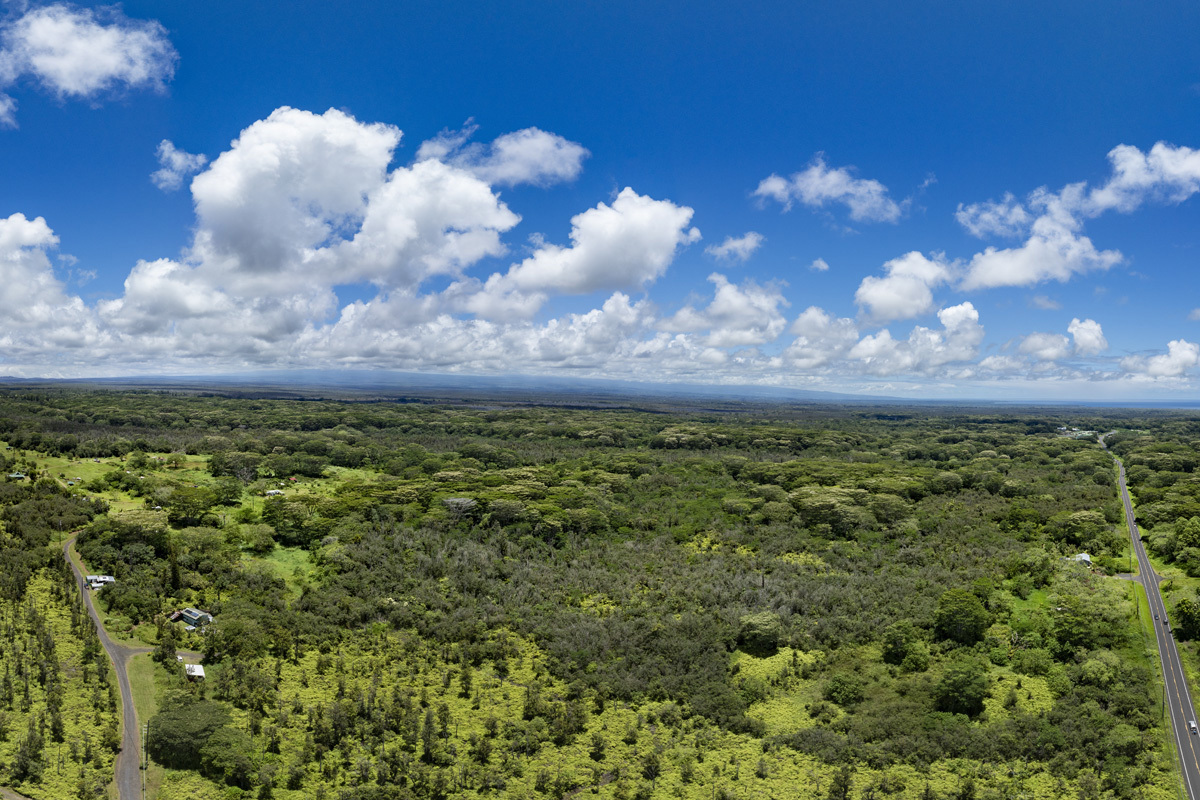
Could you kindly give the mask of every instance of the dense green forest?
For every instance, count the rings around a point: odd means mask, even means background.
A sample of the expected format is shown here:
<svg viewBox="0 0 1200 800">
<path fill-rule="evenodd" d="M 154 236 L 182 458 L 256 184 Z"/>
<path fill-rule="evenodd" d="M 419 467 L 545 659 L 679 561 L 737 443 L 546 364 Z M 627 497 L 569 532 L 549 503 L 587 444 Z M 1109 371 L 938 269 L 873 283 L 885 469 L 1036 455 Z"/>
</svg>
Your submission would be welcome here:
<svg viewBox="0 0 1200 800">
<path fill-rule="evenodd" d="M 64 532 L 84 525 L 106 510 L 105 504 L 65 490 L 52 481 L 27 482 L 10 479 L 0 484 L 0 689 L 0 758 L 8 783 L 37 785 L 46 797 L 95 797 L 111 779 L 113 758 L 119 746 L 117 696 L 108 661 L 99 644 L 93 624 L 82 607 L 75 580 L 54 544 Z"/>
<path fill-rule="evenodd" d="M 72 796 L 93 797 L 97 774 L 110 767 L 114 704 L 94 638 L 53 540 L 77 529 L 76 549 L 89 570 L 117 577 L 96 595 L 111 632 L 156 648 L 148 752 L 164 770 L 156 796 L 321 798 L 556 797 L 793 797 L 834 798 L 1175 797 L 1178 780 L 1160 712 L 1153 642 L 1143 630 L 1134 585 L 1110 576 L 1130 566 L 1112 458 L 1088 431 L 1115 431 L 1106 442 L 1123 459 L 1152 551 L 1181 570 L 1176 599 L 1183 635 L 1200 636 L 1200 599 L 1186 577 L 1200 575 L 1200 477 L 1193 478 L 1200 420 L 1175 414 L 745 405 L 564 408 L 481 402 L 306 401 L 141 392 L 37 391 L 0 394 L 4 471 L 26 475 L 1 482 L 0 621 L 0 716 L 12 732 L 0 746 L 0 775 L 34 797 L 62 797 L 49 772 L 70 773 Z M 53 753 L 56 712 L 60 729 L 92 721 L 90 752 Z M 211 612 L 212 624 L 190 632 L 168 617 L 186 606 Z M 207 680 L 186 682 L 175 653 L 202 653 Z M 22 768 L 20 749 L 36 731 L 44 743 Z"/>
</svg>

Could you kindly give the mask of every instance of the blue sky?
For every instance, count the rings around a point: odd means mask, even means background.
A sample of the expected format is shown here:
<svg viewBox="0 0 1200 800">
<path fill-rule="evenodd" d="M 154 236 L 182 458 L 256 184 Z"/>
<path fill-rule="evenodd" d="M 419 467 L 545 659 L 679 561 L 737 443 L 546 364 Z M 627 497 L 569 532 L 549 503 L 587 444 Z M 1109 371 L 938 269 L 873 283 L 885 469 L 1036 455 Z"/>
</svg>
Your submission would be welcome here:
<svg viewBox="0 0 1200 800">
<path fill-rule="evenodd" d="M 215 373 L 301 367 L 562 375 L 702 383 L 753 384 L 910 396 L 1088 399 L 1195 399 L 1200 368 L 1200 294 L 1194 288 L 1200 213 L 1200 61 L 1190 33 L 1200 28 L 1194 4 L 872 3 L 502 3 L 191 3 L 158 1 L 109 6 L 6 3 L 0 37 L 0 321 L 0 375 L 45 376 Z"/>
</svg>

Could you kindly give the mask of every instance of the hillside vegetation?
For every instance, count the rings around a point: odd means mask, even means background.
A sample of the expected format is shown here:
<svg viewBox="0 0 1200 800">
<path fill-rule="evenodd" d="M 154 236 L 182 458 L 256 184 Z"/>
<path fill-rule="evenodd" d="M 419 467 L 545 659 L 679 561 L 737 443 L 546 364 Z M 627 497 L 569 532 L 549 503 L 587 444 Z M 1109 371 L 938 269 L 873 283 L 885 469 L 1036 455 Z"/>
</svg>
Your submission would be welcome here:
<svg viewBox="0 0 1200 800">
<path fill-rule="evenodd" d="M 164 772 L 157 797 L 402 798 L 477 797 L 794 797 L 831 798 L 1175 797 L 1177 780 L 1160 713 L 1153 643 L 1141 627 L 1134 584 L 1107 576 L 1129 566 L 1112 460 L 1092 437 L 1063 435 L 1060 426 L 1122 431 L 1109 442 L 1124 457 L 1156 550 L 1200 574 L 1200 543 L 1187 538 L 1200 513 L 1186 487 L 1195 462 L 1170 438 L 1197 425 L 1166 414 L 1139 420 L 1043 414 L 787 407 L 602 409 L 421 403 L 296 401 L 161 393 L 11 392 L 0 397 L 4 466 L 32 477 L 0 483 L 6 541 L 25 541 L 31 579 L 2 589 L 31 642 L 39 623 L 18 612 L 35 596 L 55 596 L 73 623 L 50 634 L 64 665 L 70 635 L 95 651 L 49 542 L 52 534 L 79 528 L 77 550 L 89 569 L 118 579 L 97 594 L 112 633 L 155 645 L 157 709 L 146 745 Z M 48 778 L 58 756 L 42 747 L 39 774 L 19 773 L 0 743 L 5 776 L 33 797 L 59 797 Z M 88 798 L 90 774 L 111 763 L 111 751 L 72 769 L 72 791 Z M 206 630 L 189 632 L 167 616 L 190 605 L 215 615 Z M 189 684 L 175 653 L 201 651 L 208 680 Z M 97 670 L 85 670 L 63 696 L 99 696 Z M 5 644 L 0 659 L 13 666 L 36 649 Z M 23 508 L 59 504 L 39 530 Z M 110 725 L 110 699 L 94 724 Z M 13 713 L 13 736 L 31 724 Z"/>
</svg>

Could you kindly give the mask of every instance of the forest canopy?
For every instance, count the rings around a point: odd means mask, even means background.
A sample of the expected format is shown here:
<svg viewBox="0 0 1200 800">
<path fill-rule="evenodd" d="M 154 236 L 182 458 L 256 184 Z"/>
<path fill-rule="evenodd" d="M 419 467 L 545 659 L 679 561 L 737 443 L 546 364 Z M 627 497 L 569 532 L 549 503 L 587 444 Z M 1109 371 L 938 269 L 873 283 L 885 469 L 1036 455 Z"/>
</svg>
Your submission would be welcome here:
<svg viewBox="0 0 1200 800">
<path fill-rule="evenodd" d="M 1022 778 L 1129 797 L 1170 779 L 1129 585 L 1106 577 L 1125 568 L 1126 547 L 1111 457 L 1086 430 L 1119 430 L 1107 442 L 1125 461 L 1152 544 L 1163 555 L 1200 570 L 1200 504 L 1188 505 L 1188 446 L 1160 446 L 1195 425 L 1170 416 L 1140 421 L 1155 432 L 1135 435 L 1119 415 L 801 406 L 559 408 L 526 404 L 310 401 L 155 393 L 13 391 L 0 396 L 0 435 L 6 467 L 35 477 L 0 483 L 0 515 L 8 541 L 46 548 L 54 536 L 77 530 L 76 548 L 88 568 L 117 578 L 97 596 L 114 626 L 154 643 L 169 690 L 151 723 L 150 752 L 157 762 L 203 781 L 280 796 L 430 797 L 535 791 L 560 796 L 589 784 L 606 797 L 670 790 L 678 796 L 735 795 L 738 780 L 782 780 L 805 764 L 828 788 L 847 768 L 878 789 L 914 769 L 946 797 L 985 773 L 961 765 L 1025 764 Z M 200 651 L 212 677 L 203 688 L 183 681 L 172 657 L 177 648 Z M 214 620 L 200 632 L 177 628 L 168 617 L 183 607 L 203 608 Z M 758 754 L 746 769 L 716 768 L 704 756 L 746 747 Z M 6 577 L 16 598 L 35 564 Z M 1200 597 L 1182 605 L 1200 630 Z M 559 755 L 574 766 L 543 774 Z"/>
</svg>

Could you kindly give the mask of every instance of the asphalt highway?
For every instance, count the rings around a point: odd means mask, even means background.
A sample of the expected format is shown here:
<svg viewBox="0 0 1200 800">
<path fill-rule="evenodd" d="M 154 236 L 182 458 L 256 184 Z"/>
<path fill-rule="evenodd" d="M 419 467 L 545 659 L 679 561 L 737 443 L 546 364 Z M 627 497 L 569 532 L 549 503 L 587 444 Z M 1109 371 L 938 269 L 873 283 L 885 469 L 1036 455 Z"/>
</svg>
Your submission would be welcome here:
<svg viewBox="0 0 1200 800">
<path fill-rule="evenodd" d="M 1176 643 L 1171 631 L 1168 614 L 1159 589 L 1160 578 L 1154 571 L 1144 549 L 1136 523 L 1126 483 L 1124 467 L 1118 459 L 1120 495 L 1124 506 L 1126 522 L 1139 565 L 1140 581 L 1145 588 L 1150 610 L 1154 617 L 1154 626 L 1166 692 L 1165 705 L 1170 713 L 1172 735 L 1175 742 L 1185 790 L 1189 800 L 1196 800 L 1200 784 L 1200 734 L 1196 733 L 1197 715 L 1182 667 Z"/>
</svg>

